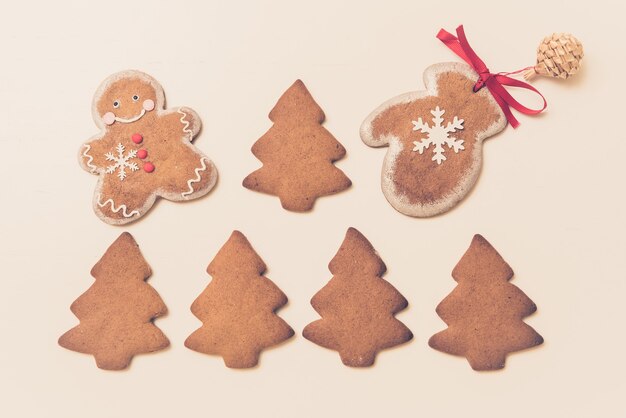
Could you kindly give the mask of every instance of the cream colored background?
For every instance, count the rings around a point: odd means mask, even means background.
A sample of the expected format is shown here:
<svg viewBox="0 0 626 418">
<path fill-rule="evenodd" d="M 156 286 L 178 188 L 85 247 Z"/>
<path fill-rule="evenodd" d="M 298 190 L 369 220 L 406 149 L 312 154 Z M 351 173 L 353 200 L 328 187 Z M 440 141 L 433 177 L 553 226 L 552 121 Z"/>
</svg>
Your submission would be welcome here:
<svg viewBox="0 0 626 418">
<path fill-rule="evenodd" d="M 513 4 L 453 0 L 445 2 L 185 2 L 141 1 L 4 3 L 0 23 L 3 62 L 0 68 L 0 181 L 2 185 L 0 260 L 0 417 L 348 416 L 521 416 L 624 417 L 626 408 L 619 398 L 626 389 L 625 285 L 624 108 L 623 6 L 619 3 L 527 1 Z M 379 174 L 385 150 L 367 148 L 358 137 L 359 124 L 372 109 L 394 95 L 423 87 L 420 74 L 428 64 L 458 59 L 434 37 L 441 26 L 451 30 L 464 22 L 471 44 L 494 71 L 514 70 L 533 63 L 538 40 L 554 31 L 572 31 L 585 43 L 585 71 L 568 83 L 537 79 L 536 85 L 549 100 L 549 110 L 539 118 L 520 116 L 522 127 L 508 130 L 485 144 L 485 162 L 481 178 L 471 196 L 452 212 L 434 219 L 412 219 L 394 211 L 379 191 Z M 126 68 L 143 69 L 163 84 L 169 106 L 192 106 L 203 119 L 204 129 L 195 144 L 215 160 L 221 174 L 217 189 L 208 197 L 186 205 L 161 202 L 141 221 L 124 228 L 108 226 L 94 216 L 90 204 L 96 178 L 81 170 L 75 160 L 79 144 L 97 132 L 90 113 L 91 96 L 104 77 Z M 547 339 L 541 348 L 510 356 L 504 372 L 474 373 L 465 360 L 430 350 L 426 339 L 444 327 L 433 308 L 455 285 L 449 274 L 475 233 L 482 233 L 516 270 L 514 282 L 538 304 L 538 313 L 526 320 Z M 269 267 L 268 275 L 288 296 L 291 302 L 279 313 L 298 333 L 291 341 L 262 355 L 260 368 L 247 371 L 227 370 L 220 359 L 187 351 L 182 342 L 199 324 L 188 307 L 209 281 L 205 268 L 235 227 L 245 233 Z M 172 341 L 170 350 L 136 357 L 127 373 L 97 370 L 92 357 L 64 350 L 55 344 L 58 336 L 77 323 L 68 305 L 91 285 L 90 268 L 123 230 L 134 234 L 154 272 L 151 281 L 171 311 L 156 323 Z M 337 354 L 307 342 L 299 333 L 316 316 L 308 299 L 332 277 L 326 268 L 349 226 L 357 227 L 370 239 L 390 269 L 385 277 L 407 297 L 411 306 L 398 316 L 416 335 L 410 344 L 380 354 L 375 368 L 360 371 L 343 367 Z M 282 210 L 277 199 L 241 188 L 242 178 L 260 165 L 248 149 L 271 126 L 267 116 L 279 95 L 297 78 L 302 78 L 327 114 L 326 126 L 345 146 L 349 155 L 338 164 L 355 183 L 348 192 L 319 200 L 312 214 L 294 214 Z"/>
</svg>

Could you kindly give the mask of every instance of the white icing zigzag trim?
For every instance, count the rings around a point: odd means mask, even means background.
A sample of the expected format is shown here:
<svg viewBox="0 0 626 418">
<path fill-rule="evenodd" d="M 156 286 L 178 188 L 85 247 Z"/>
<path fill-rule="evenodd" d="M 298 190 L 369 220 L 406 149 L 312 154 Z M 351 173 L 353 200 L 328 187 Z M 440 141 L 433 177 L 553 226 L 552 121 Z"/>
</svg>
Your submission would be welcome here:
<svg viewBox="0 0 626 418">
<path fill-rule="evenodd" d="M 200 159 L 201 163 L 201 167 L 196 168 L 195 170 L 196 178 L 194 179 L 188 179 L 187 183 L 189 190 L 185 192 L 181 193 L 182 197 L 187 197 L 187 196 L 192 194 L 194 191 L 192 184 L 200 181 L 201 179 L 200 171 L 205 171 L 207 168 L 205 161 L 206 159 L 208 162 L 207 158 L 203 157 Z"/>
<path fill-rule="evenodd" d="M 84 163 L 90 168 L 92 173 L 96 171 L 97 167 L 93 164 L 92 163 L 94 158 L 90 155 L 87 153 L 90 151 L 91 147 L 90 145 L 84 144 L 85 150 L 82 154 L 85 158 L 86 157 L 90 159 Z"/>
<path fill-rule="evenodd" d="M 180 119 L 180 122 L 184 125 L 183 128 L 183 132 L 187 133 L 189 136 L 188 140 L 191 142 L 193 138 L 193 133 L 191 129 L 189 129 L 190 123 L 190 122 L 186 120 L 186 118 L 187 114 L 179 108 L 177 112 L 182 115 Z"/>
<path fill-rule="evenodd" d="M 122 204 L 116 210 L 114 201 L 110 198 L 103 203 L 102 204 L 100 200 L 101 196 L 102 195 L 98 194 L 97 202 L 100 207 L 103 208 L 108 204 L 110 203 L 111 209 L 112 212 L 117 213 L 121 210 L 122 210 L 122 214 L 125 218 L 129 218 L 135 215 L 139 215 L 139 211 L 135 210 L 134 210 L 129 213 L 127 213 L 127 206 Z"/>
</svg>

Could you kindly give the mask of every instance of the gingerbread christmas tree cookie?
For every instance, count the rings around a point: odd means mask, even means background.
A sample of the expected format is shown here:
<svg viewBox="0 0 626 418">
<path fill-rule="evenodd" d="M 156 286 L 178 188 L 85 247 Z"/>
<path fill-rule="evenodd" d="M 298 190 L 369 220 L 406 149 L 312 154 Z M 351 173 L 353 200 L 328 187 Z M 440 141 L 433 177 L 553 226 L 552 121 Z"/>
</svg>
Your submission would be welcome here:
<svg viewBox="0 0 626 418">
<path fill-rule="evenodd" d="M 166 109 L 163 89 L 155 79 L 139 71 L 124 71 L 111 76 L 102 83 L 94 96 L 92 110 L 94 120 L 101 132 L 79 147 L 79 161 L 84 170 L 99 176 L 93 200 L 93 207 L 98 217 L 109 224 L 120 225 L 135 221 L 145 214 L 159 196 L 172 201 L 182 201 L 196 199 L 208 193 L 217 181 L 217 171 L 210 159 L 199 151 L 192 143 L 201 126 L 199 117 L 193 110 L 185 107 Z"/>
<path fill-rule="evenodd" d="M 469 248 L 454 269 L 452 275 L 458 285 L 438 306 L 436 311 L 448 326 L 446 330 L 439 332 L 430 338 L 429 345 L 434 349 L 455 355 L 466 357 L 474 370 L 494 370 L 503 368 L 507 354 L 542 344 L 543 338 L 531 327 L 523 322 L 523 318 L 535 312 L 537 307 L 521 290 L 509 282 L 513 275 L 513 271 L 492 246 L 481 235 L 475 235 Z"/>
<path fill-rule="evenodd" d="M 207 272 L 214 278 L 191 306 L 192 313 L 202 321 L 203 325 L 189 336 L 184 345 L 197 352 L 222 356 L 226 366 L 232 368 L 249 368 L 257 365 L 261 351 L 289 339 L 295 332 L 275 312 L 287 303 L 287 298 L 281 290 L 263 274 L 267 267 L 241 232 L 235 230 L 208 267 Z"/>
<path fill-rule="evenodd" d="M 144 281 L 151 275 L 151 270 L 141 254 L 135 241 L 131 235 L 125 232 L 113 243 L 92 270 L 91 274 L 95 279 L 95 283 L 71 305 L 71 310 L 80 320 L 80 324 L 62 335 L 58 341 L 61 346 L 70 350 L 93 355 L 99 368 L 110 370 L 118 370 L 126 368 L 134 355 L 161 350 L 169 345 L 168 339 L 153 323 L 154 319 L 165 314 L 167 309 L 157 292 Z"/>
<path fill-rule="evenodd" d="M 300 212 L 311 210 L 318 197 L 337 193 L 350 187 L 351 182 L 341 170 L 332 163 L 344 157 L 346 152 L 343 146 L 321 125 L 325 119 L 324 113 L 314 100 L 302 81 L 297 80 L 282 96 L 268 116 L 274 124 L 252 147 L 253 153 L 264 165 L 246 177 L 243 182 L 245 188 L 278 196 L 284 209 Z"/>
<path fill-rule="evenodd" d="M 323 318 L 306 326 L 303 332 L 304 337 L 321 346 L 338 351 L 344 365 L 355 367 L 372 366 L 379 351 L 407 342 L 412 338 L 412 333 L 404 324 L 395 318 L 395 314 L 406 308 L 409 302 L 389 283 L 382 278 L 386 270 L 385 265 L 369 242 L 360 232 L 353 228 L 349 228 L 343 243 L 329 265 L 333 278 L 312 298 L 311 305 Z"/>
</svg>

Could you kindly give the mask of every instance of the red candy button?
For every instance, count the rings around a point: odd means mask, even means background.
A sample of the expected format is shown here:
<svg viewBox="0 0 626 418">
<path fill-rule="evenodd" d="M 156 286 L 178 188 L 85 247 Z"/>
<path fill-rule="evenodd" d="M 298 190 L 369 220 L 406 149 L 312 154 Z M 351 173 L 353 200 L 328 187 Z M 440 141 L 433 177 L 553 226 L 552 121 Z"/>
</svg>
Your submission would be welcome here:
<svg viewBox="0 0 626 418">
<path fill-rule="evenodd" d="M 143 136 L 141 134 L 137 133 L 136 133 L 131 136 L 131 140 L 136 144 L 140 144 L 143 140 Z"/>
<path fill-rule="evenodd" d="M 146 162 L 143 166 L 144 171 L 148 173 L 151 173 L 155 170 L 155 166 L 151 163 L 150 162 Z"/>
<path fill-rule="evenodd" d="M 141 149 L 137 151 L 137 157 L 141 159 L 145 159 L 146 158 L 148 154 L 146 150 L 145 149 Z"/>
</svg>

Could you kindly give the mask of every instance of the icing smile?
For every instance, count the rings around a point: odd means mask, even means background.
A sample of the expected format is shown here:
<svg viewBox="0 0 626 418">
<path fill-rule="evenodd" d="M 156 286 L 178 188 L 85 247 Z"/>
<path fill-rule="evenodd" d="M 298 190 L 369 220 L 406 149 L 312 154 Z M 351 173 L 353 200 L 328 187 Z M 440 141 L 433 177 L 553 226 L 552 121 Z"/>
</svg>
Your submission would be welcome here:
<svg viewBox="0 0 626 418">
<path fill-rule="evenodd" d="M 144 109 L 142 109 L 141 113 L 138 115 L 134 117 L 130 118 L 127 119 L 118 117 L 114 117 L 114 120 L 121 123 L 131 123 L 136 121 L 140 119 L 146 114 L 146 110 Z"/>
<path fill-rule="evenodd" d="M 128 118 L 117 117 L 112 111 L 106 112 L 102 117 L 103 122 L 107 125 L 111 125 L 116 122 L 123 123 L 132 123 L 137 121 L 143 117 L 146 113 L 151 111 L 155 108 L 155 104 L 153 100 L 147 98 L 143 103 L 141 112 L 138 115 Z M 120 106 L 120 102 L 116 100 L 114 103 L 114 109 Z"/>
</svg>

